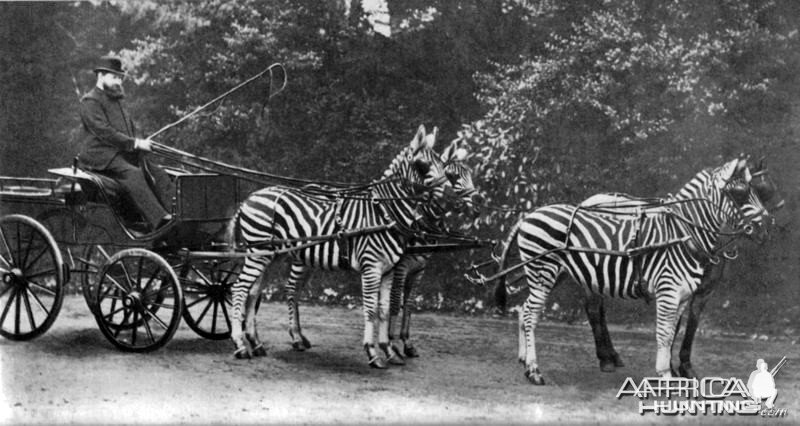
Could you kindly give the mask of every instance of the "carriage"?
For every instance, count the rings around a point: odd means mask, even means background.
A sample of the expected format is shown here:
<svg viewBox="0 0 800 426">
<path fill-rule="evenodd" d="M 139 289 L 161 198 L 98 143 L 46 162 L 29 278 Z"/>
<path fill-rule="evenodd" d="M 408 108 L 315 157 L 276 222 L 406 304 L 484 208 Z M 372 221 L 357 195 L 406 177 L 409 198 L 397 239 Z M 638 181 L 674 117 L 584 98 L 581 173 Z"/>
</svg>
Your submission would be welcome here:
<svg viewBox="0 0 800 426">
<path fill-rule="evenodd" d="M 74 167 L 50 169 L 53 179 L 0 177 L 0 252 L 4 285 L 0 297 L 1 335 L 12 340 L 30 340 L 47 331 L 59 313 L 67 283 L 72 282 L 79 288 L 101 331 L 116 346 L 126 351 L 147 352 L 162 347 L 175 333 L 182 317 L 192 330 L 208 339 L 224 339 L 230 336 L 230 287 L 238 276 L 239 258 L 223 255 L 228 248 L 224 238 L 225 228 L 244 194 L 243 183 L 235 177 L 211 173 L 192 173 L 176 169 L 167 169 L 175 183 L 175 193 L 171 195 L 171 207 L 177 219 L 168 226 L 149 233 L 143 220 L 126 207 L 130 205 L 110 178 Z M 206 253 L 200 258 L 194 258 L 192 252 Z"/>
</svg>

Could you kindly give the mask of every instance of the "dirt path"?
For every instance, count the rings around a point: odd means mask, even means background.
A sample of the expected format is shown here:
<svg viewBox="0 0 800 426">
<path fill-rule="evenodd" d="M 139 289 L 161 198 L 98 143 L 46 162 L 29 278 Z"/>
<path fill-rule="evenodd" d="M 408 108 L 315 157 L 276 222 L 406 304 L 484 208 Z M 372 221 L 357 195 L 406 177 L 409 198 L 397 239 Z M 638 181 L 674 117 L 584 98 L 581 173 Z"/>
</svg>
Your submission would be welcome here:
<svg viewBox="0 0 800 426">
<path fill-rule="evenodd" d="M 614 398 L 627 376 L 637 378 L 653 375 L 655 344 L 651 332 L 612 328 L 612 336 L 627 365 L 613 374 L 601 373 L 597 367 L 589 328 L 546 323 L 539 327 L 539 356 L 548 385 L 543 387 L 529 386 L 516 359 L 516 332 L 513 320 L 422 314 L 415 316 L 414 331 L 422 357 L 382 372 L 369 369 L 361 349 L 361 309 L 348 310 L 336 307 L 304 307 L 305 331 L 315 347 L 304 353 L 291 352 L 285 326 L 285 307 L 281 304 L 264 304 L 259 315 L 262 335 L 268 343 L 268 356 L 248 361 L 233 360 L 231 343 L 203 340 L 183 324 L 167 348 L 143 355 L 121 353 L 102 337 L 81 298 L 69 297 L 54 327 L 40 339 L 25 343 L 0 340 L 1 379 L 0 420 L 4 423 L 351 423 L 422 422 L 497 423 L 549 421 L 635 422 L 716 421 L 796 423 L 800 415 L 800 358 L 797 345 L 790 342 L 721 339 L 701 337 L 696 344 L 694 361 L 700 375 L 747 378 L 758 357 L 774 362 L 785 354 L 791 360 L 776 378 L 779 395 L 776 405 L 789 411 L 783 420 L 751 417 L 663 417 L 638 415 L 638 402 L 631 398 Z"/>
</svg>

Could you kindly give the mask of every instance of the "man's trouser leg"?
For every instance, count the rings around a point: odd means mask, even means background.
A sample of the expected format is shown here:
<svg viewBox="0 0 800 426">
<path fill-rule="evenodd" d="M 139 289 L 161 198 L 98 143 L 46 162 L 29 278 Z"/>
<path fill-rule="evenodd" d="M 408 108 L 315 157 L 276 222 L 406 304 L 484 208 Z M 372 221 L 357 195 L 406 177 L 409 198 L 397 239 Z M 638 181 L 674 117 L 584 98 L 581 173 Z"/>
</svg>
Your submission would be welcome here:
<svg viewBox="0 0 800 426">
<path fill-rule="evenodd" d="M 149 180 L 152 189 L 164 208 L 169 211 L 172 209 L 173 203 L 173 198 L 175 195 L 175 186 L 167 172 L 160 167 L 142 158 L 141 161 L 145 170 L 145 173 L 149 173 Z"/>
<path fill-rule="evenodd" d="M 127 193 L 140 212 L 153 227 L 156 227 L 164 216 L 168 214 L 148 184 L 143 171 L 140 167 L 133 165 L 117 155 L 103 172 L 111 177 L 117 180 Z"/>
</svg>

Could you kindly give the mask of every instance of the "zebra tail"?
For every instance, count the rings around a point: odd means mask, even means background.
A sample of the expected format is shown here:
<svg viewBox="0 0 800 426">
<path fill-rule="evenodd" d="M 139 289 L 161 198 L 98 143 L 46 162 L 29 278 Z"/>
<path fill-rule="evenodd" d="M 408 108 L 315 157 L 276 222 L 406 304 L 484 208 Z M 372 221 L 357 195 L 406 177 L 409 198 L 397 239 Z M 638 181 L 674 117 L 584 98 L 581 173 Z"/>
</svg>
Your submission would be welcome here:
<svg viewBox="0 0 800 426">
<path fill-rule="evenodd" d="M 499 315 L 505 315 L 507 312 L 507 307 L 508 291 L 506 283 L 506 275 L 499 277 L 496 281 L 494 292 L 495 308 L 495 313 Z M 522 220 L 520 218 L 510 231 L 503 243 L 503 249 L 498 267 L 498 272 L 506 269 L 508 261 L 508 256 L 511 251 L 511 247 L 515 240 L 519 231 Z"/>
<path fill-rule="evenodd" d="M 227 245 L 229 250 L 233 250 L 237 247 L 238 243 L 238 237 L 240 233 L 240 226 L 239 217 L 241 210 L 238 208 L 233 216 L 226 225 L 225 236 L 224 240 Z"/>
</svg>

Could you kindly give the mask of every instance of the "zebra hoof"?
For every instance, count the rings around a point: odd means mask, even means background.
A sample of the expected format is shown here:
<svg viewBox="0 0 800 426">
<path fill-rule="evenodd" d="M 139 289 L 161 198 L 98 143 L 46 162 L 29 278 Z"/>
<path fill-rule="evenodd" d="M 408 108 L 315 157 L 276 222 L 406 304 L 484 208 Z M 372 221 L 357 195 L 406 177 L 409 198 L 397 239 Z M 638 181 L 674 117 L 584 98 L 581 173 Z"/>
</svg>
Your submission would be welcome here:
<svg viewBox="0 0 800 426">
<path fill-rule="evenodd" d="M 377 356 L 373 357 L 375 358 L 370 359 L 369 364 L 370 368 L 381 369 L 387 369 L 388 367 L 386 361 L 381 358 Z"/>
<path fill-rule="evenodd" d="M 613 356 L 613 362 L 615 367 L 624 367 L 625 365 L 623 361 L 621 359 L 619 355 L 615 353 Z"/>
<path fill-rule="evenodd" d="M 255 357 L 262 357 L 267 355 L 267 352 L 263 344 L 260 344 L 254 348 L 252 352 L 252 356 Z"/>
<path fill-rule="evenodd" d="M 689 379 L 698 377 L 691 364 L 687 363 L 688 364 L 681 364 L 678 369 L 679 377 L 689 378 Z"/>
<path fill-rule="evenodd" d="M 312 346 L 310 342 L 306 337 L 301 335 L 302 343 L 305 349 L 310 349 Z"/>
<path fill-rule="evenodd" d="M 409 358 L 416 358 L 420 356 L 418 351 L 417 350 L 414 346 L 410 344 L 406 344 L 403 351 L 404 355 Z"/>
<path fill-rule="evenodd" d="M 390 345 L 385 343 L 381 343 L 380 347 L 386 356 L 387 362 L 392 365 L 404 365 L 406 364 L 399 351 L 394 345 Z"/>
<path fill-rule="evenodd" d="M 599 364 L 600 366 L 600 371 L 608 373 L 615 372 L 616 368 L 616 364 L 614 361 L 606 360 L 601 360 Z"/>
<path fill-rule="evenodd" d="M 537 368 L 532 372 L 526 370 L 525 375 L 529 382 L 530 382 L 535 385 L 544 385 L 545 383 L 543 377 Z"/>
<path fill-rule="evenodd" d="M 234 353 L 234 357 L 237 359 L 251 359 L 252 355 L 248 348 L 238 348 Z"/>
<path fill-rule="evenodd" d="M 387 360 L 389 364 L 394 365 L 402 366 L 406 365 L 406 363 L 403 357 L 401 356 L 399 351 L 395 348 L 393 348 L 392 353 L 388 355 L 387 356 Z"/>
<path fill-rule="evenodd" d="M 293 341 L 292 344 L 293 351 L 302 352 L 306 350 L 306 346 L 301 342 L 297 341 Z"/>
</svg>

